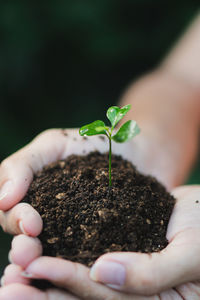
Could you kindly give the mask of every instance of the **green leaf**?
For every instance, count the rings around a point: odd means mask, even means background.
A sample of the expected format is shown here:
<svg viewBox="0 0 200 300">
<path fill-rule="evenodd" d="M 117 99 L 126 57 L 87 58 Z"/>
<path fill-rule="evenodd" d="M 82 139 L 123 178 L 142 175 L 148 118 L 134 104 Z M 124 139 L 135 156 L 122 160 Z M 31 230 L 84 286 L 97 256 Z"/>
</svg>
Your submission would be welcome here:
<svg viewBox="0 0 200 300">
<path fill-rule="evenodd" d="M 121 127 L 118 131 L 112 138 L 114 141 L 120 143 L 125 142 L 131 139 L 135 136 L 140 133 L 140 129 L 135 121 L 131 120 L 130 120 L 121 126 Z"/>
<path fill-rule="evenodd" d="M 111 123 L 113 129 L 117 124 L 126 114 L 129 110 L 130 110 L 131 106 L 130 104 L 125 106 L 121 108 L 120 108 L 116 106 L 114 106 L 110 107 L 107 111 L 107 117 Z"/>
<path fill-rule="evenodd" d="M 106 127 L 103 121 L 99 120 L 95 121 L 91 123 L 80 128 L 79 133 L 82 136 L 86 135 L 89 136 L 101 134 L 105 134 L 106 136 Z"/>
</svg>

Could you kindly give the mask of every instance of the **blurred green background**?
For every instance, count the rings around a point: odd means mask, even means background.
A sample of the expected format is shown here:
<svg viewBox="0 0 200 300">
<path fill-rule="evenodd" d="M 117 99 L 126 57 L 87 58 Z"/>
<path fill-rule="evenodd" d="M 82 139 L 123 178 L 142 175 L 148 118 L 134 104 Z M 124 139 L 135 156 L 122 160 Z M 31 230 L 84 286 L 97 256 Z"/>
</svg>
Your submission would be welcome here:
<svg viewBox="0 0 200 300">
<path fill-rule="evenodd" d="M 37 134 L 45 129 L 53 127 L 77 127 L 96 118 L 103 119 L 106 108 L 110 105 L 116 104 L 120 95 L 126 87 L 134 78 L 155 67 L 184 30 L 195 15 L 199 6 L 199 1 L 189 0 L 176 1 L 120 0 L 51 0 L 47 1 L 0 1 L 0 140 L 0 161 L 4 158 L 26 144 Z M 0 274 L 7 263 L 7 255 L 11 238 L 0 232 Z M 190 179 L 191 183 L 200 182 L 200 176 L 197 166 Z"/>
</svg>

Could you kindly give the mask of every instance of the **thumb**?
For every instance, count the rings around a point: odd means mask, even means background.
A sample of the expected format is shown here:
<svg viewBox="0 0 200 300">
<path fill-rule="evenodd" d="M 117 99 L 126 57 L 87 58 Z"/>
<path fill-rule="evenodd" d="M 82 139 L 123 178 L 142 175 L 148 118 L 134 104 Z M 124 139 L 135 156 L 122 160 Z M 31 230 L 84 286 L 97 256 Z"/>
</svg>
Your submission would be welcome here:
<svg viewBox="0 0 200 300">
<path fill-rule="evenodd" d="M 126 292 L 131 293 L 145 295 L 154 295 L 164 290 L 167 290 L 182 283 L 194 280 L 200 276 L 200 269 L 199 246 L 194 247 L 190 245 L 181 247 L 176 247 L 172 242 L 169 246 L 159 253 L 146 254 L 140 253 L 132 253 L 128 252 L 124 253 L 116 253 L 106 254 L 97 260 L 91 269 L 90 274 L 91 279 L 105 284 L 115 289 Z M 183 239 L 180 235 L 180 240 L 183 241 Z"/>
</svg>

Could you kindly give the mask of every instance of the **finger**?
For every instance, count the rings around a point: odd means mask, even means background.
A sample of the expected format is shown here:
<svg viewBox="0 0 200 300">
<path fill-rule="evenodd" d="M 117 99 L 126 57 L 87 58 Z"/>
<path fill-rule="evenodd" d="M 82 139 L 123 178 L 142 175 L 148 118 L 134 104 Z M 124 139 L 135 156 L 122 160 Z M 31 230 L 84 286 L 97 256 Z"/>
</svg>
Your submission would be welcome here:
<svg viewBox="0 0 200 300">
<path fill-rule="evenodd" d="M 19 203 L 7 212 L 0 211 L 0 224 L 5 232 L 7 232 L 14 235 L 23 233 L 24 234 L 32 236 L 36 236 L 39 235 L 42 229 L 42 220 L 38 212 L 30 205 L 26 203 Z"/>
<path fill-rule="evenodd" d="M 83 265 L 76 263 L 57 258 L 49 257 L 40 257 L 31 263 L 26 269 L 23 275 L 28 278 L 45 279 L 51 282 L 57 286 L 68 290 L 82 299 L 91 300 L 109 299 L 122 300 L 156 300 L 160 299 L 156 296 L 150 297 L 128 295 L 114 290 L 109 287 L 96 283 L 90 280 L 89 275 L 89 269 Z"/>
<path fill-rule="evenodd" d="M 31 263 L 26 269 L 24 275 L 29 277 L 27 278 L 45 279 L 50 281 L 57 286 L 62 288 L 69 289 L 73 294 L 73 292 L 77 295 L 81 294 L 83 299 L 89 299 L 90 291 L 92 289 L 96 289 L 96 293 L 93 297 L 95 300 L 99 292 L 98 292 L 96 283 L 90 281 L 88 275 L 89 269 L 83 265 L 70 262 L 62 259 L 49 257 L 40 257 Z M 103 288 L 104 292 L 104 297 L 105 299 L 107 294 L 104 291 L 108 291 L 108 288 Z"/>
<path fill-rule="evenodd" d="M 30 283 L 30 279 L 26 278 L 24 278 L 21 274 L 23 270 L 21 267 L 13 264 L 11 264 L 7 266 L 4 271 L 4 274 L 1 280 L 1 285 L 3 286 L 14 283 L 20 283 L 28 285 Z"/>
<path fill-rule="evenodd" d="M 15 237 L 14 238 L 12 242 L 12 246 L 11 250 L 9 254 L 9 260 L 13 263 L 22 267 L 22 268 L 26 268 L 31 262 L 37 258 L 42 255 L 42 247 L 41 243 L 39 239 L 30 237 L 23 235 L 19 235 Z"/>
<path fill-rule="evenodd" d="M 200 278 L 200 260 L 199 256 L 200 246 L 199 244 L 191 247 L 190 243 L 186 244 L 186 238 L 183 238 L 180 233 L 180 238 L 182 246 L 176 247 L 173 242 L 165 249 L 159 253 L 146 254 L 138 253 L 113 253 L 104 255 L 99 259 L 97 261 L 92 268 L 90 274 L 90 278 L 95 281 L 100 282 L 106 285 L 110 285 L 117 290 L 145 295 L 153 295 L 165 290 L 169 289 L 180 284 Z M 196 233 L 199 237 L 200 232 Z"/>
<path fill-rule="evenodd" d="M 197 281 L 193 282 L 189 282 L 183 285 L 178 286 L 175 288 L 178 293 L 182 296 L 182 299 L 192 299 L 196 300 L 200 299 L 200 281 Z"/>
<path fill-rule="evenodd" d="M 0 299 L 5 300 L 14 300 L 12 299 L 19 300 L 28 300 L 26 299 L 33 300 L 80 300 L 80 299 L 64 291 L 59 290 L 55 289 L 48 290 L 44 292 L 37 289 L 33 287 L 17 283 L 15 283 L 6 286 L 0 289 Z"/>
</svg>

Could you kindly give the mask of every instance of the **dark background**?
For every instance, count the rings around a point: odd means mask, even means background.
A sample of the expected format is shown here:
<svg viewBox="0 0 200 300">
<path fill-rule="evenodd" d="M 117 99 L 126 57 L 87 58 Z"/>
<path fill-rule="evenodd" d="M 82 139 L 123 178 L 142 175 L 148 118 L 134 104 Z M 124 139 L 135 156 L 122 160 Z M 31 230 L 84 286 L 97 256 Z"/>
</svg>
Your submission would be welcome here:
<svg viewBox="0 0 200 300">
<path fill-rule="evenodd" d="M 199 0 L 178 1 L 142 0 L 77 0 L 19 1 L 0 1 L 0 140 L 0 161 L 27 143 L 37 134 L 45 129 L 55 127 L 78 127 L 95 119 L 103 119 L 107 106 L 116 104 L 120 95 L 128 84 L 136 77 L 155 67 L 160 61 L 190 22 L 197 12 Z M 7 254 L 11 238 L 1 232 L 0 237 L 0 274 L 7 261 Z M 200 182 L 200 175 L 197 168 L 189 180 L 190 183 Z"/>
</svg>

